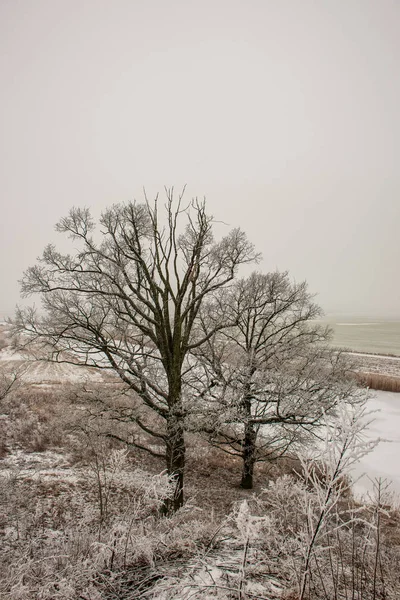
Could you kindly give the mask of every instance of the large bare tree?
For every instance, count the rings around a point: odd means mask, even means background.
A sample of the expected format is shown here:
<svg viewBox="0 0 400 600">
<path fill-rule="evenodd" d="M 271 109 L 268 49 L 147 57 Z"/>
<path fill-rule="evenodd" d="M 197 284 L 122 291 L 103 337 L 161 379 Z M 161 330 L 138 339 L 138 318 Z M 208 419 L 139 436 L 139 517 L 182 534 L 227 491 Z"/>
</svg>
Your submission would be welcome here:
<svg viewBox="0 0 400 600">
<path fill-rule="evenodd" d="M 209 434 L 212 442 L 228 452 L 241 457 L 243 462 L 241 487 L 252 488 L 255 462 L 282 455 L 291 445 L 308 442 L 315 437 L 323 424 L 325 416 L 331 414 L 341 401 L 355 402 L 359 396 L 354 380 L 349 374 L 350 366 L 345 356 L 328 345 L 331 330 L 318 324 L 317 318 L 321 315 L 321 310 L 314 302 L 305 282 L 297 283 L 291 281 L 287 272 L 263 274 L 255 272 L 245 279 L 236 281 L 223 300 L 225 310 L 230 313 L 235 326 L 216 335 L 199 352 L 199 361 L 204 368 L 199 379 L 204 390 L 208 381 L 207 407 L 197 419 Z M 208 314 L 201 320 L 207 330 Z"/>
<path fill-rule="evenodd" d="M 79 248 L 74 255 L 62 254 L 52 245 L 47 246 L 37 264 L 26 271 L 22 281 L 22 293 L 26 296 L 41 294 L 44 311 L 40 315 L 33 309 L 18 309 L 15 321 L 16 330 L 23 333 L 23 339 L 52 348 L 51 359 L 60 362 L 70 362 L 115 372 L 148 410 L 134 417 L 139 426 L 162 445 L 169 475 L 176 480 L 176 494 L 168 509 L 176 510 L 182 505 L 185 458 L 185 382 L 193 368 L 189 356 L 219 331 L 232 324 L 231 318 L 222 311 L 210 321 L 210 327 L 206 330 L 197 322 L 201 306 L 235 278 L 240 265 L 257 261 L 258 256 L 242 231 L 235 228 L 219 241 L 213 239 L 213 218 L 206 213 L 205 203 L 195 200 L 183 207 L 182 194 L 175 202 L 172 191 L 167 191 L 163 210 L 159 210 L 157 201 L 114 205 L 101 215 L 99 232 L 88 209 L 73 208 L 56 226 L 57 231 L 69 235 Z M 136 445 L 160 456 L 154 445 L 136 441 Z"/>
</svg>

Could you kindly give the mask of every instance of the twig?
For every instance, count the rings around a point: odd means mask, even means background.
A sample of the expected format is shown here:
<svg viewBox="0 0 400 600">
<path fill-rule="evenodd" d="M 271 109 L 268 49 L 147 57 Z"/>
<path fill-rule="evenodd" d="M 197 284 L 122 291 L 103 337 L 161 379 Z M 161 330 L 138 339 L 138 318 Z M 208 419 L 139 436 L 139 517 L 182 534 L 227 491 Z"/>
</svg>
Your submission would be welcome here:
<svg viewBox="0 0 400 600">
<path fill-rule="evenodd" d="M 243 587 L 245 579 L 245 568 L 247 559 L 247 555 L 249 546 L 249 534 L 246 539 L 246 542 L 244 548 L 243 558 L 241 566 L 241 574 L 238 591 L 238 596 L 239 600 L 242 600 L 243 596 Z"/>
</svg>

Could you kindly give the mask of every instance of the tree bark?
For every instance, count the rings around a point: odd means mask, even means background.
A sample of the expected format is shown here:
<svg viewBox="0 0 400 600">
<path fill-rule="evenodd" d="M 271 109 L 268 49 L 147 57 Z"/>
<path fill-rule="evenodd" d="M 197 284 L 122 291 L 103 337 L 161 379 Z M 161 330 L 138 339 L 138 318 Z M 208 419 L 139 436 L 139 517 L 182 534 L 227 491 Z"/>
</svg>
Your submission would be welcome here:
<svg viewBox="0 0 400 600">
<path fill-rule="evenodd" d="M 253 489 L 253 477 L 255 461 L 256 438 L 257 436 L 254 426 L 250 421 L 245 426 L 245 432 L 242 444 L 242 454 L 243 462 L 242 477 L 240 486 L 245 489 Z"/>
<path fill-rule="evenodd" d="M 185 449 L 184 430 L 182 420 L 175 415 L 168 420 L 167 429 L 168 433 L 167 448 L 167 466 L 168 474 L 174 482 L 175 486 L 174 494 L 172 498 L 168 500 L 168 512 L 174 512 L 183 506 L 183 488 L 184 478 L 185 456 Z"/>
<path fill-rule="evenodd" d="M 183 491 L 184 481 L 185 455 L 184 420 L 184 413 L 179 383 L 178 388 L 170 398 L 170 410 L 167 419 L 167 433 L 166 448 L 167 470 L 169 476 L 174 483 L 175 487 L 173 497 L 165 500 L 162 510 L 162 514 L 168 514 L 178 511 L 183 505 L 184 495 Z"/>
<path fill-rule="evenodd" d="M 242 442 L 242 457 L 243 461 L 242 476 L 240 486 L 245 489 L 253 489 L 253 478 L 255 459 L 255 455 L 257 435 L 257 431 L 251 420 L 252 414 L 252 405 L 251 382 L 253 376 L 256 370 L 252 364 L 250 367 L 249 377 L 245 385 L 244 392 L 244 397 L 242 401 L 242 413 L 244 421 L 244 436 Z"/>
</svg>

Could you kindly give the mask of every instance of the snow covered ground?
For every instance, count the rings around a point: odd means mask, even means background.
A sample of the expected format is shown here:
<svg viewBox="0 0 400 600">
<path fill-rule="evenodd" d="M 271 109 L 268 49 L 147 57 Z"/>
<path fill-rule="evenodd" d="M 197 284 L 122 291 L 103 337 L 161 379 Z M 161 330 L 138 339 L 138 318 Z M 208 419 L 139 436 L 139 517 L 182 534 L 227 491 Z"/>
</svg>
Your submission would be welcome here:
<svg viewBox="0 0 400 600">
<path fill-rule="evenodd" d="M 5 348 L 0 351 L 0 363 L 2 368 L 11 372 L 23 367 L 22 380 L 28 384 L 38 384 L 42 385 L 70 383 L 83 383 L 89 381 L 101 382 L 104 378 L 101 372 L 92 369 L 65 363 L 60 363 L 41 361 L 36 361 L 21 353 L 12 351 L 10 348 Z"/>
<path fill-rule="evenodd" d="M 363 495 L 373 487 L 370 479 L 381 477 L 392 482 L 391 490 L 400 496 L 400 393 L 373 391 L 374 396 L 368 401 L 368 408 L 373 411 L 378 411 L 373 415 L 374 419 L 367 431 L 367 435 L 370 440 L 381 438 L 380 442 L 369 454 L 362 458 L 353 472 L 353 478 L 362 477 L 355 483 L 355 491 L 357 495 Z"/>
</svg>

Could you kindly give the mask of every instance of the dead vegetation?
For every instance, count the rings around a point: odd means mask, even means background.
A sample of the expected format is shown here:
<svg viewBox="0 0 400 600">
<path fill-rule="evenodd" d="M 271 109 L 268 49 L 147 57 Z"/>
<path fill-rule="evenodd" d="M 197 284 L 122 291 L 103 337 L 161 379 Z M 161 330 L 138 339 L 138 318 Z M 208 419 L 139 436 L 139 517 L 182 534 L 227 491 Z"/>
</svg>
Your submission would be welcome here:
<svg viewBox="0 0 400 600">
<path fill-rule="evenodd" d="M 7 347 L 9 344 L 9 327 L 8 325 L 4 323 L 0 323 L 0 351 Z"/>
<path fill-rule="evenodd" d="M 235 499 L 226 515 L 201 507 L 202 496 L 192 496 L 183 509 L 170 518 L 160 518 L 158 510 L 168 486 L 167 479 L 135 469 L 123 450 L 114 450 L 105 458 L 100 455 L 85 468 L 75 471 L 76 478 L 71 480 L 37 475 L 30 477 L 12 470 L 6 478 L 2 473 L 1 498 L 2 551 L 0 597 L 5 599 L 32 600 L 68 599 L 101 600 L 218 598 L 233 599 L 337 599 L 347 597 L 371 599 L 398 597 L 399 515 L 379 501 L 367 507 L 357 506 L 350 498 L 342 501 L 322 523 L 318 538 L 313 546 L 307 571 L 310 575 L 302 597 L 298 587 L 304 568 L 305 549 L 310 545 L 309 528 L 317 523 L 320 515 L 319 492 L 294 475 L 281 476 L 258 493 L 245 496 L 246 492 L 221 481 L 218 492 Z M 202 477 L 198 486 L 205 484 Z"/>
<path fill-rule="evenodd" d="M 105 415 L 94 416 L 91 406 L 85 406 L 73 385 L 54 389 L 28 385 L 16 390 L 3 407 L 3 444 L 5 452 L 0 463 L 0 531 L 2 551 L 0 561 L 0 598 L 6 600 L 107 600 L 217 598 L 309 600 L 351 598 L 369 600 L 397 598 L 400 592 L 397 574 L 400 556 L 399 515 L 384 495 L 382 483 L 377 484 L 375 497 L 369 505 L 361 506 L 353 501 L 346 478 L 338 479 L 328 503 L 335 508 L 326 512 L 324 501 L 333 474 L 321 464 L 309 468 L 294 457 L 285 457 L 275 464 L 261 463 L 258 468 L 257 485 L 253 493 L 237 486 L 238 459 L 209 446 L 197 435 L 188 436 L 187 499 L 185 506 L 172 517 L 161 517 L 159 509 L 170 487 L 166 475 L 162 473 L 163 461 L 135 450 L 128 450 L 115 440 L 101 435 Z M 318 527 L 317 536 L 309 536 Z"/>
<path fill-rule="evenodd" d="M 373 390 L 377 390 L 393 392 L 400 393 L 400 377 L 381 374 L 377 373 L 373 373 L 357 372 L 355 376 L 357 380 L 360 384 Z"/>
</svg>

